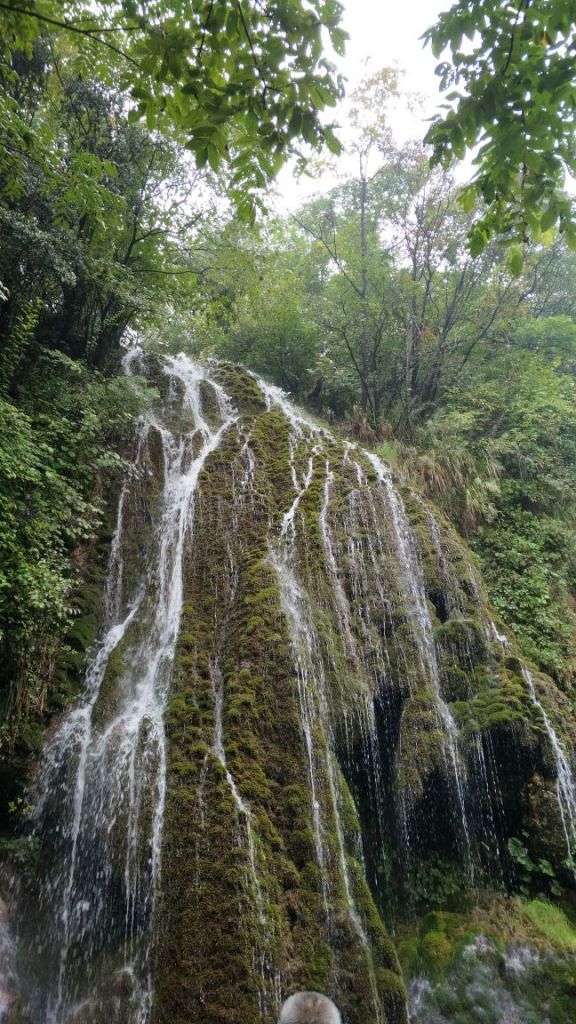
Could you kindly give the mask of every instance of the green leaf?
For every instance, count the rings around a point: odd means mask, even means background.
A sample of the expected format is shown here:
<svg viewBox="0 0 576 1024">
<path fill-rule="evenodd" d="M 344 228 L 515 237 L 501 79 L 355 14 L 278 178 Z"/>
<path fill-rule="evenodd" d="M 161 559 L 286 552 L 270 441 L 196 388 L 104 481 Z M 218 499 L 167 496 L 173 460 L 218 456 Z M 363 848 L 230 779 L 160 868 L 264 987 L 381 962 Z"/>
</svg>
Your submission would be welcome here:
<svg viewBox="0 0 576 1024">
<path fill-rule="evenodd" d="M 331 33 L 331 37 L 332 43 L 336 52 L 339 56 L 344 56 L 345 53 L 346 43 L 349 37 L 347 32 L 339 28 L 334 28 Z"/>
<path fill-rule="evenodd" d="M 556 207 L 552 202 L 542 215 L 540 222 L 540 228 L 544 233 L 554 226 L 558 218 L 558 212 Z"/>
<path fill-rule="evenodd" d="M 470 236 L 469 245 L 470 252 L 473 257 L 477 257 L 483 253 L 486 247 L 487 242 L 484 233 L 477 230 L 473 230 Z"/>
<path fill-rule="evenodd" d="M 211 143 L 208 143 L 207 148 L 207 158 L 210 166 L 214 172 L 218 172 L 220 167 L 221 159 L 220 155 L 216 146 Z"/>
<path fill-rule="evenodd" d="M 458 197 L 458 201 L 465 213 L 471 213 L 474 209 L 476 205 L 476 190 L 474 186 L 467 186 L 461 190 Z"/>
<path fill-rule="evenodd" d="M 508 269 L 514 277 L 518 277 L 522 273 L 523 265 L 523 256 L 522 249 L 518 246 L 513 246 L 508 253 L 507 264 Z"/>
<path fill-rule="evenodd" d="M 552 866 L 548 860 L 544 859 L 540 859 L 537 865 L 539 872 L 550 877 L 554 877 L 555 872 Z"/>
<path fill-rule="evenodd" d="M 341 155 L 342 149 L 342 145 L 339 139 L 334 134 L 330 127 L 324 127 L 324 140 L 330 152 L 337 156 Z"/>
</svg>

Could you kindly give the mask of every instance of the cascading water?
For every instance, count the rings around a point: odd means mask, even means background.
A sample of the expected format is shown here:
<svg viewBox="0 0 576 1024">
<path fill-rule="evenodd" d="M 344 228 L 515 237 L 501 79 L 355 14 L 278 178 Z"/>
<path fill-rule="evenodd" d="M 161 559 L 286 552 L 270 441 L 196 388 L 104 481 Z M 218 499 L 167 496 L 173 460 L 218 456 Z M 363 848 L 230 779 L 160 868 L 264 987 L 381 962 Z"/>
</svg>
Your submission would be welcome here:
<svg viewBox="0 0 576 1024">
<path fill-rule="evenodd" d="M 460 818 L 465 852 L 470 872 L 473 877 L 473 866 L 470 837 L 465 804 L 465 779 L 458 747 L 458 731 L 454 718 L 442 696 L 434 636 L 416 546 L 403 504 L 386 467 L 376 455 L 370 453 L 368 457 L 376 472 L 379 481 L 385 490 L 406 593 L 412 610 L 416 637 L 423 671 L 427 674 L 432 687 L 438 715 L 445 737 L 445 746 L 447 761 L 452 773 Z"/>
<path fill-rule="evenodd" d="M 324 463 L 323 503 L 319 516 L 326 572 L 330 577 L 346 657 L 360 680 L 369 679 L 369 686 L 361 702 L 355 704 L 354 713 L 363 740 L 364 768 L 371 776 L 371 802 L 382 837 L 386 831 L 382 792 L 382 769 L 374 706 L 375 700 L 387 700 L 387 649 L 380 639 L 372 647 L 369 666 L 364 656 L 367 636 L 358 648 L 351 625 L 350 603 L 341 580 L 335 548 L 329 524 L 330 493 L 334 485 L 334 473 L 323 445 L 323 431 L 312 422 L 300 416 L 279 390 L 259 381 L 266 395 L 268 406 L 278 405 L 290 423 L 289 458 L 295 497 L 282 522 L 281 536 L 284 540 L 283 561 L 280 577 L 286 582 L 294 572 L 293 557 L 297 509 L 312 480 L 316 460 Z M 454 812 L 459 824 L 457 830 L 470 875 L 474 873 L 470 834 L 465 803 L 466 772 L 459 748 L 458 728 L 442 694 L 433 631 L 415 542 L 402 501 L 385 464 L 372 453 L 363 452 L 348 443 L 344 457 L 356 474 L 359 494 L 369 488 L 364 466 L 366 459 L 372 466 L 384 492 L 398 573 L 406 599 L 420 667 L 418 676 L 426 679 L 433 692 L 437 715 L 443 733 L 446 774 L 451 777 L 455 803 Z M 368 519 L 362 531 L 373 530 L 373 537 L 367 539 L 367 553 L 361 548 L 348 552 L 354 563 L 354 575 L 365 580 L 362 618 L 367 626 L 370 622 L 370 584 L 379 588 L 381 607 L 386 605 L 381 569 L 386 562 L 380 523 L 374 501 L 370 497 Z M 363 515 L 361 498 L 357 510 L 353 491 L 350 500 L 350 539 L 354 534 Z M 302 602 L 292 602 L 293 632 L 302 629 L 303 616 Z M 283 597 L 286 607 L 291 608 L 289 596 L 298 592 L 294 579 L 284 587 Z M 321 853 L 321 829 L 314 797 L 315 830 L 319 857 Z M 297 453 L 303 449 L 309 453 L 302 458 L 304 467 L 299 476 L 296 465 Z M 437 525 L 433 520 L 433 544 L 441 551 Z M 303 719 L 310 748 L 310 721 L 303 708 Z M 403 810 L 403 824 L 407 843 L 409 811 Z M 446 571 L 446 561 L 440 551 L 441 570 Z M 366 554 L 371 568 L 366 567 Z M 311 774 L 311 787 L 316 788 Z M 317 655 L 313 664 L 320 663 Z"/>
<path fill-rule="evenodd" d="M 290 422 L 289 455 L 292 480 L 296 495 L 282 522 L 278 541 L 271 551 L 270 558 L 278 579 L 282 607 L 287 620 L 296 666 L 302 725 L 308 759 L 311 801 L 317 858 L 322 874 L 324 906 L 330 919 L 330 900 L 335 896 L 330 891 L 328 869 L 330 854 L 326 841 L 327 823 L 324 819 L 326 814 L 333 818 L 334 823 L 340 881 L 343 887 L 347 910 L 354 929 L 364 951 L 373 1001 L 374 1022 L 378 1024 L 382 1021 L 382 1011 L 368 938 L 354 902 L 346 852 L 340 806 L 341 798 L 334 762 L 335 755 L 325 674 L 317 635 L 306 597 L 296 575 L 296 513 L 300 502 L 312 483 L 316 460 L 325 467 L 324 502 L 320 515 L 320 520 L 328 572 L 333 583 L 337 604 L 346 627 L 348 645 L 353 646 L 352 635 L 346 617 L 346 599 L 338 578 L 326 520 L 331 478 L 330 465 L 322 446 L 322 432 L 312 423 L 299 416 L 280 392 L 260 382 L 270 406 L 278 404 Z M 299 479 L 296 467 L 298 444 L 302 442 L 309 450 L 305 470 Z M 323 764 L 329 799 L 327 808 L 323 808 L 321 798 Z"/>
<path fill-rule="evenodd" d="M 541 716 L 554 760 L 556 772 L 556 795 L 566 846 L 567 856 L 574 874 L 576 871 L 575 859 L 576 855 L 576 781 L 570 764 L 562 744 L 546 711 L 537 695 L 532 674 L 528 668 L 523 665 L 522 672 L 531 701 Z"/>
<path fill-rule="evenodd" d="M 9 899 L 10 923 L 0 916 L 0 1021 L 19 998 L 26 1024 L 168 1024 L 178 1020 L 274 1023 L 282 997 L 297 987 L 330 990 L 350 1024 L 405 1024 L 405 998 L 381 915 L 401 916 L 421 861 L 434 872 L 465 869 L 467 889 L 474 869 L 497 863 L 522 823 L 506 782 L 506 748 L 518 731 L 518 667 L 484 608 L 474 574 L 442 525 L 419 499 L 403 498 L 386 464 L 300 415 L 280 390 L 225 364 L 201 368 L 182 356 L 161 361 L 132 354 L 126 371 L 150 375 L 160 394 L 137 427 L 131 468 L 122 487 L 109 555 L 101 638 L 88 669 L 84 694 L 49 737 L 30 798 L 35 806 L 31 829 L 42 854 L 36 879 L 21 879 Z M 557 797 L 569 855 L 576 843 L 576 794 L 569 759 L 526 671 L 525 682 L 555 759 Z M 428 1020 L 433 993 L 423 979 L 411 991 L 415 1019 Z M 528 788 L 534 761 L 519 756 L 515 768 Z"/>
<path fill-rule="evenodd" d="M 14 939 L 9 928 L 5 906 L 0 903 L 0 1022 L 8 1021 L 11 1010 L 17 1000 L 18 986 L 15 968 L 15 957 L 16 953 Z"/>
<path fill-rule="evenodd" d="M 194 497 L 203 465 L 234 419 L 219 390 L 220 423 L 213 429 L 203 416 L 200 386 L 207 374 L 183 358 L 167 360 L 165 370 L 169 385 L 165 419 L 153 413 L 141 420 L 132 475 L 122 492 L 111 550 L 105 601 L 106 618 L 102 639 L 89 669 L 84 697 L 65 718 L 45 751 L 39 775 L 33 830 L 43 843 L 52 843 L 52 857 L 41 877 L 39 899 L 43 925 L 33 936 L 23 936 L 19 970 L 29 997 L 29 1015 L 34 1024 L 62 1024 L 104 1015 L 119 1024 L 144 1024 L 149 1019 L 152 995 L 150 957 L 155 899 L 159 873 L 166 772 L 166 752 L 163 715 L 169 689 L 182 602 L 182 569 L 185 546 L 193 531 Z M 155 452 L 161 481 L 157 526 L 142 540 L 141 565 L 132 588 L 124 586 L 123 555 L 133 540 L 126 526 L 126 507 L 138 505 L 137 490 L 142 479 L 152 472 Z M 168 424 L 176 408 L 181 422 L 175 430 Z"/>
</svg>

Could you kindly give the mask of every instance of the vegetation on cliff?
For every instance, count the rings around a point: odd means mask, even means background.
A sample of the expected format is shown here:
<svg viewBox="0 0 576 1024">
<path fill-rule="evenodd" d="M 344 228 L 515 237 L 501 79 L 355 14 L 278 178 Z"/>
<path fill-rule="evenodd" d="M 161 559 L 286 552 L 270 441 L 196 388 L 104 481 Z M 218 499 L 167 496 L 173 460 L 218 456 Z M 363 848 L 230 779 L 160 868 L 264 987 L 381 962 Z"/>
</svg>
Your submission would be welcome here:
<svg viewBox="0 0 576 1024">
<path fill-rule="evenodd" d="M 61 5 L 44 0 L 30 8 L 1 3 L 0 109 L 6 130 L 0 161 L 0 776 L 0 855 L 20 876 L 19 897 L 50 917 L 51 863 L 65 836 L 53 795 L 39 812 L 29 783 L 49 725 L 65 721 L 101 635 L 103 583 L 120 493 L 125 524 L 121 548 L 127 618 L 138 607 L 150 555 L 159 539 L 166 451 L 159 421 L 192 461 L 229 411 L 235 422 L 210 449 L 200 475 L 183 575 L 183 605 L 165 717 L 166 751 L 157 929 L 151 942 L 149 904 L 132 917 L 140 957 L 154 968 L 153 1021 L 253 1022 L 274 1015 L 280 992 L 309 987 L 333 992 L 348 1019 L 404 1024 L 407 1002 L 392 931 L 406 975 L 423 972 L 436 984 L 431 1010 L 466 1020 L 468 985 L 507 976 L 509 945 L 529 945 L 541 959 L 531 975 L 525 1013 L 532 1013 L 543 977 L 551 978 L 547 1013 L 561 1022 L 573 989 L 574 788 L 576 624 L 574 259 L 561 238 L 552 244 L 543 228 L 559 218 L 571 243 L 570 210 L 552 198 L 521 258 L 478 233 L 473 204 L 416 144 L 397 146 L 387 126 L 386 105 L 399 86 L 390 70 L 371 76 L 352 98 L 350 149 L 358 171 L 290 217 L 252 220 L 262 189 L 299 142 L 340 147 L 318 113 L 339 95 L 340 81 L 320 53 L 323 26 L 340 49 L 339 5 L 330 1 L 310 5 L 200 4 L 184 25 L 179 4 L 148 4 L 148 22 L 137 4 Z M 126 1019 L 138 996 L 117 926 L 86 969 L 103 987 L 78 1019 Z M 90 717 L 95 736 L 112 724 L 142 626 L 137 622 L 110 655 Z M 182 402 L 181 380 L 165 370 L 164 354 L 183 350 L 203 362 L 199 422 Z M 123 814 L 112 822 L 108 883 L 121 910 Z M 318 420 L 300 419 L 279 394 L 237 363 L 290 391 Z M 479 994 L 476 1006 L 496 1019 L 504 1004 Z M 160 785 L 137 808 L 146 829 Z M 146 842 L 138 838 L 135 855 L 145 878 Z M 153 357 L 130 359 L 137 339 Z M 36 814 L 45 813 L 49 828 L 39 836 Z M 143 443 L 133 427 L 153 423 Z M 143 747 L 153 731 L 144 714 Z"/>
<path fill-rule="evenodd" d="M 473 218 L 459 205 L 459 190 L 445 172 L 429 168 L 424 151 L 417 145 L 397 147 L 387 127 L 386 104 L 398 90 L 394 75 L 389 71 L 370 77 L 353 99 L 354 134 L 350 152 L 359 172 L 284 221 L 273 221 L 256 233 L 224 234 L 213 240 L 215 260 L 205 282 L 211 290 L 194 318 L 190 351 L 212 353 L 245 363 L 290 391 L 296 398 L 390 458 L 421 491 L 443 508 L 477 553 L 496 609 L 522 640 L 527 656 L 570 687 L 574 661 L 574 458 L 576 437 L 573 398 L 576 333 L 574 325 L 573 254 L 560 242 L 526 248 L 522 273 L 511 275 L 504 250 L 494 243 L 476 260 L 471 259 L 464 240 Z"/>
<path fill-rule="evenodd" d="M 183 347 L 240 361 L 261 372 L 369 444 L 384 442 L 383 452 L 449 515 L 479 555 L 494 606 L 522 640 L 526 655 L 565 686 L 571 683 L 574 657 L 573 422 L 571 383 L 574 361 L 573 258 L 559 243 L 525 250 L 523 272 L 513 278 L 496 243 L 472 261 L 464 241 L 472 222 L 446 172 L 429 168 L 419 145 L 396 146 L 386 123 L 386 104 L 399 88 L 393 72 L 374 74 L 352 97 L 350 147 L 358 173 L 284 222 L 270 220 L 251 232 L 229 216 L 223 196 L 229 185 L 211 169 L 195 170 L 181 145 L 188 131 L 172 130 L 185 111 L 159 99 L 179 89 L 177 68 L 164 68 L 160 49 L 154 58 L 164 75 L 145 101 L 151 123 L 142 127 L 143 109 L 130 114 L 112 79 L 132 67 L 130 89 L 144 89 L 128 59 L 113 49 L 154 46 L 148 29 L 131 7 L 123 4 L 80 21 L 80 4 L 58 13 L 48 2 L 33 15 L 8 3 L 2 13 L 2 31 L 14 58 L 3 57 L 2 97 L 6 116 L 0 207 L 4 238 L 0 258 L 0 376 L 7 434 L 18 440 L 5 468 L 7 496 L 2 610 L 6 670 L 3 703 L 26 712 L 27 703 L 45 708 L 44 696 L 28 700 L 13 684 L 33 667 L 32 689 L 43 696 L 53 662 L 50 645 L 75 609 L 71 550 L 96 534 L 99 499 L 114 478 L 114 451 L 138 402 L 124 385 L 98 376 L 117 372 L 120 340 L 135 331 L 162 348 Z M 45 466 L 37 501 L 54 509 L 53 523 L 23 506 L 24 479 L 36 480 L 39 459 Z M 246 46 L 246 35 L 219 17 L 209 27 L 211 48 Z M 260 154 L 244 168 L 248 177 L 270 148 L 255 111 L 253 144 Z M 337 4 L 318 12 L 338 35 Z M 245 201 L 253 186 L 238 179 L 236 201 Z M 316 48 L 304 33 L 301 44 L 314 63 Z M 48 400 L 38 384 L 41 374 L 52 379 Z M 313 137 L 295 120 L 288 134 Z M 240 114 L 229 107 L 226 132 Z M 199 110 L 208 94 L 193 99 Z M 172 136 L 161 133 L 170 120 Z"/>
</svg>

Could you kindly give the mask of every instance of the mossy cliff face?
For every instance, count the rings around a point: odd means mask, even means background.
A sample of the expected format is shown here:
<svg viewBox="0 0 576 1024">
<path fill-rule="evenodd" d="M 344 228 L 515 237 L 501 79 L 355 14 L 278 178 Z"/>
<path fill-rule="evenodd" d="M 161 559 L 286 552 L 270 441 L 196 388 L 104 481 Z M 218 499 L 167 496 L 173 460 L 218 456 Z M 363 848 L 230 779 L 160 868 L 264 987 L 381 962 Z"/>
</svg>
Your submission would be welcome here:
<svg viewBox="0 0 576 1024">
<path fill-rule="evenodd" d="M 549 743 L 510 644 L 498 640 L 470 555 L 454 533 L 381 465 L 297 416 L 278 394 L 237 368 L 222 365 L 212 371 L 239 415 L 207 462 L 199 484 L 186 565 L 184 609 L 167 720 L 169 764 L 156 954 L 154 1020 L 166 1022 L 274 1019 L 280 995 L 307 986 L 331 993 L 349 1021 L 404 1019 L 403 989 L 382 919 L 422 897 L 422 880 L 431 865 L 449 866 L 464 889 L 480 876 L 513 887 L 516 867 L 508 858 L 507 839 L 528 830 L 559 871 L 566 852 Z M 546 793 L 547 830 L 535 829 L 534 786 Z M 546 681 L 558 728 L 567 736 L 568 722 L 551 682 Z"/>
<path fill-rule="evenodd" d="M 229 364 L 198 370 L 180 356 L 163 366 L 150 358 L 139 364 L 161 393 L 159 404 L 140 430 L 134 466 L 120 500 L 121 533 L 111 543 L 104 667 L 89 700 L 48 743 L 34 828 L 43 848 L 41 879 L 21 900 L 40 907 L 46 941 L 31 938 L 19 961 L 32 1024 L 44 1024 L 43 1005 L 82 1007 L 81 1016 L 65 1018 L 115 1024 L 274 1024 L 282 999 L 296 989 L 319 989 L 334 997 L 347 1024 L 405 1024 L 408 1006 L 397 955 L 383 922 L 402 928 L 407 914 L 421 914 L 479 886 L 511 892 L 526 885 L 526 869 L 573 887 L 570 755 L 575 740 L 567 701 L 547 678 L 529 671 L 491 615 L 469 554 L 453 531 L 378 459 L 299 416 L 279 392 Z M 445 928 L 439 937 L 411 936 L 418 949 L 406 969 L 419 970 L 433 946 L 447 971 L 453 955 Z M 97 877 L 98 927 L 81 923 Z M 52 1003 L 37 990 L 55 991 Z"/>
<path fill-rule="evenodd" d="M 310 745 L 319 749 L 314 755 L 314 803 L 295 658 L 274 560 L 278 527 L 295 497 L 289 463 L 290 428 L 280 410 L 267 408 L 253 379 L 228 371 L 224 377 L 233 403 L 236 395 L 231 382 L 237 377 L 238 405 L 246 410 L 207 462 L 194 509 L 193 535 L 186 562 L 186 587 L 177 657 L 166 721 L 170 753 L 163 849 L 162 892 L 159 906 L 154 1019 L 161 1021 L 274 1021 L 281 996 L 297 988 L 315 988 L 333 993 L 350 1020 L 403 1021 L 405 998 L 394 951 L 372 898 L 359 860 L 359 829 L 356 811 L 317 714 L 310 712 Z M 322 815 L 321 837 L 316 819 Z"/>
</svg>

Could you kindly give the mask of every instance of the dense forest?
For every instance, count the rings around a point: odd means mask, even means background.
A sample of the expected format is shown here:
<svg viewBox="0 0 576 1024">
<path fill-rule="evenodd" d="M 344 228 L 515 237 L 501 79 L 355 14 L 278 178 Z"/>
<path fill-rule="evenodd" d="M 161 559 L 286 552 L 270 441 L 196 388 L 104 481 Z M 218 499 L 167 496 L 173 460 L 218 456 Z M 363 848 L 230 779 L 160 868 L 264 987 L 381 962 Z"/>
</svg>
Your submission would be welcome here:
<svg viewBox="0 0 576 1024">
<path fill-rule="evenodd" d="M 77 700 L 88 656 L 97 638 L 105 571 L 122 481 L 141 471 L 131 458 L 134 428 L 157 402 L 163 382 L 147 367 L 125 370 L 136 348 L 159 360 L 183 353 L 205 367 L 239 364 L 287 392 L 317 426 L 371 451 L 448 522 L 470 549 L 498 630 L 508 629 L 521 656 L 556 683 L 566 715 L 576 714 L 576 259 L 570 202 L 559 189 L 558 159 L 572 160 L 566 139 L 524 164 L 522 203 L 538 217 L 524 216 L 513 195 L 516 169 L 509 167 L 495 203 L 493 169 L 485 163 L 477 186 L 457 184 L 448 164 L 477 141 L 481 119 L 460 139 L 471 107 L 434 124 L 427 142 L 397 143 L 387 113 L 401 90 L 396 72 L 386 68 L 368 76 L 348 99 L 344 145 L 320 115 L 342 98 L 343 82 L 322 54 L 327 32 L 337 54 L 344 46 L 339 4 L 197 4 L 203 15 L 191 28 L 181 7 L 158 2 L 143 14 L 139 4 L 0 4 L 0 596 L 0 849 L 9 868 L 33 872 L 37 850 L 24 825 L 30 811 L 26 786 L 52 722 Z M 310 166 L 318 182 L 312 199 L 291 213 L 265 195 L 281 164 L 323 147 Z M 475 3 L 440 21 L 429 38 L 440 54 L 449 43 L 458 81 L 459 33 L 474 38 L 487 4 Z M 513 27 L 494 18 L 496 37 L 486 42 L 518 61 Z M 527 877 L 510 881 L 512 890 L 534 897 L 544 886 L 535 853 Z M 549 99 L 560 124 L 564 102 L 551 88 Z M 496 164 L 503 138 L 496 137 L 488 156 Z M 529 194 L 531 172 L 547 185 Z M 327 170 L 338 184 L 326 191 L 321 180 Z M 523 123 L 522 131 L 535 140 L 540 129 Z M 563 875 L 556 880 L 558 895 L 571 886 Z M 186 60 L 185 44 L 194 49 L 196 63 Z M 517 838 L 516 859 L 529 856 Z"/>
</svg>

